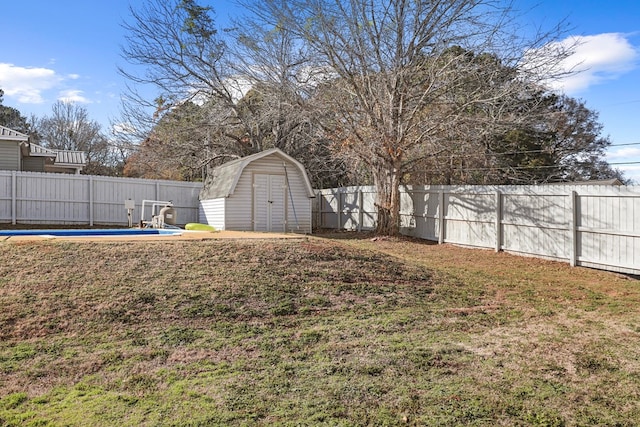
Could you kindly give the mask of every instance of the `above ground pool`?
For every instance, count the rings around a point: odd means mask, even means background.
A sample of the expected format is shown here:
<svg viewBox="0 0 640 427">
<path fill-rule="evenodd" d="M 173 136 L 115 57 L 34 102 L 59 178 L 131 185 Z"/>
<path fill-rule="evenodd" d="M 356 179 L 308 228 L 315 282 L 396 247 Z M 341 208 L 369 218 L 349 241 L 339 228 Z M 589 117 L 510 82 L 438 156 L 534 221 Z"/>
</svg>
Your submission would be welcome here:
<svg viewBox="0 0 640 427">
<path fill-rule="evenodd" d="M 27 229 L 23 230 L 0 230 L 0 236 L 41 236 L 64 237 L 90 237 L 135 236 L 160 235 L 178 235 L 182 234 L 180 230 L 162 229 Z"/>
</svg>

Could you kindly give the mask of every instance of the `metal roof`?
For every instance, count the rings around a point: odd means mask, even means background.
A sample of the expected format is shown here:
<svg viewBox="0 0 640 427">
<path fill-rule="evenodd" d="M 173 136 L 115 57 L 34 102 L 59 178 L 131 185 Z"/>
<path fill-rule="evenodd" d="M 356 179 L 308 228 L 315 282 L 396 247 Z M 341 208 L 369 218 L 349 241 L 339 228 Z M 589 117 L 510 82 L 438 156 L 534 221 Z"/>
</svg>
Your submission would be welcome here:
<svg viewBox="0 0 640 427">
<path fill-rule="evenodd" d="M 86 155 L 84 151 L 60 150 L 47 148 L 33 143 L 22 143 L 23 155 L 31 157 L 48 157 L 54 166 L 77 168 L 85 166 L 87 162 L 86 159 Z"/>
<path fill-rule="evenodd" d="M 30 143 L 25 146 L 28 150 L 27 155 L 30 157 L 48 157 L 57 158 L 56 150 L 49 149 L 33 143 Z"/>
<path fill-rule="evenodd" d="M 594 180 L 578 181 L 571 181 L 565 182 L 549 183 L 545 185 L 605 185 L 609 185 L 614 186 L 612 185 L 621 186 L 625 184 L 617 178 L 613 178 L 611 179 Z"/>
<path fill-rule="evenodd" d="M 305 187 L 309 197 L 314 197 L 314 192 L 303 165 L 292 157 L 277 148 L 273 148 L 268 150 L 228 162 L 215 168 L 207 177 L 200 193 L 200 200 L 215 199 L 225 197 L 232 195 L 240 177 L 246 166 L 255 161 L 270 155 L 275 155 L 293 164 L 300 173 L 304 180 Z"/>
<path fill-rule="evenodd" d="M 0 139 L 5 140 L 27 141 L 28 139 L 28 135 L 24 134 L 3 126 L 0 126 Z"/>
<path fill-rule="evenodd" d="M 623 182 L 616 178 L 612 178 L 614 179 L 591 180 L 585 181 L 578 181 L 565 183 L 563 184 L 580 185 L 623 185 Z"/>
<path fill-rule="evenodd" d="M 82 166 L 86 165 L 86 160 L 85 151 L 56 150 L 56 155 L 55 164 L 62 166 Z"/>
</svg>

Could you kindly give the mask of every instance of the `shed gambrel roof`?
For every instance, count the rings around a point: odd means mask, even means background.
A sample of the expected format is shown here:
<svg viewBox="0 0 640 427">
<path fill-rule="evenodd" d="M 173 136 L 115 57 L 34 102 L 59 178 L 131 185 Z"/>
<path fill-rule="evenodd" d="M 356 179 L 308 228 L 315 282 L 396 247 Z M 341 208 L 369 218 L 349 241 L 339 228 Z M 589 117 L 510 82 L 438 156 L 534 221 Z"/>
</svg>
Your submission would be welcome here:
<svg viewBox="0 0 640 427">
<path fill-rule="evenodd" d="M 243 171 L 250 163 L 271 155 L 275 155 L 293 164 L 303 178 L 305 187 L 308 197 L 312 198 L 315 197 L 313 190 L 305 169 L 303 165 L 292 157 L 277 148 L 273 148 L 255 154 L 231 161 L 217 167 L 209 174 L 201 191 L 200 196 L 201 200 L 222 198 L 231 196 L 233 193 Z"/>
<path fill-rule="evenodd" d="M 28 135 L 24 134 L 3 126 L 0 126 L 0 140 L 8 140 L 24 142 L 28 141 Z"/>
</svg>

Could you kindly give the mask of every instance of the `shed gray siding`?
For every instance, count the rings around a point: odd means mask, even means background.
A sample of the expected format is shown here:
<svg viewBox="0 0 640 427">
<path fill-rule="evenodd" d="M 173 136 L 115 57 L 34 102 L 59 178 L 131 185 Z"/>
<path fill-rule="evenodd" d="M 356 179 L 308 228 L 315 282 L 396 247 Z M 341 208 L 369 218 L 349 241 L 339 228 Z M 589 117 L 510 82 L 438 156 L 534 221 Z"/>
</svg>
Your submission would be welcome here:
<svg viewBox="0 0 640 427">
<path fill-rule="evenodd" d="M 19 142 L 15 141 L 6 141 L 0 140 L 0 170 L 11 170 L 20 171 L 20 155 Z"/>
</svg>

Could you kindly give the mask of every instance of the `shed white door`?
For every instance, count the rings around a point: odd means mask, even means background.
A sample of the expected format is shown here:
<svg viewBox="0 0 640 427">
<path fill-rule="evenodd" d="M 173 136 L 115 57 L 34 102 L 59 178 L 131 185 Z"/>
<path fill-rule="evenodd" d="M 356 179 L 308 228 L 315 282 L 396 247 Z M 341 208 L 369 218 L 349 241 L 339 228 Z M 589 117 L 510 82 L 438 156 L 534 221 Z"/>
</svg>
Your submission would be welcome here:
<svg viewBox="0 0 640 427">
<path fill-rule="evenodd" d="M 284 175 L 254 174 L 253 193 L 253 211 L 254 231 L 281 232 L 285 232 L 286 211 L 285 207 L 286 199 L 286 184 Z"/>
</svg>

